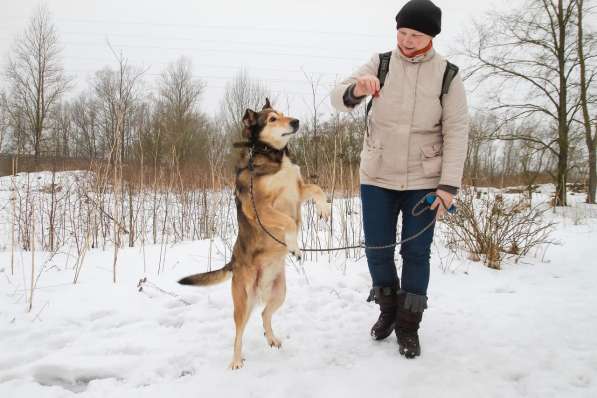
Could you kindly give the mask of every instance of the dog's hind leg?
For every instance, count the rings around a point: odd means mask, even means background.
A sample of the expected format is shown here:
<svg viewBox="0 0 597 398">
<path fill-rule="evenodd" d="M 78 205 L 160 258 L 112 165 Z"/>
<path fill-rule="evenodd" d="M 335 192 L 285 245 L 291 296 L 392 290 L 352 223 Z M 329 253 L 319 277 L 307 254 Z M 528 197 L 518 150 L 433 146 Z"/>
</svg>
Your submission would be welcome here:
<svg viewBox="0 0 597 398">
<path fill-rule="evenodd" d="M 285 299 L 286 291 L 286 285 L 284 269 L 282 267 L 282 270 L 273 282 L 269 296 L 262 314 L 263 325 L 265 332 L 265 336 L 269 345 L 272 347 L 281 348 L 281 341 L 274 335 L 271 323 L 273 313 L 282 305 Z"/>
<path fill-rule="evenodd" d="M 247 291 L 246 287 L 242 282 L 242 278 L 236 278 L 236 274 L 234 274 L 232 282 L 232 294 L 234 306 L 234 318 L 236 329 L 233 358 L 229 366 L 229 368 L 234 370 L 243 367 L 244 362 L 244 358 L 242 358 L 242 339 L 245 327 L 249 318 L 253 305 L 254 299 Z"/>
</svg>

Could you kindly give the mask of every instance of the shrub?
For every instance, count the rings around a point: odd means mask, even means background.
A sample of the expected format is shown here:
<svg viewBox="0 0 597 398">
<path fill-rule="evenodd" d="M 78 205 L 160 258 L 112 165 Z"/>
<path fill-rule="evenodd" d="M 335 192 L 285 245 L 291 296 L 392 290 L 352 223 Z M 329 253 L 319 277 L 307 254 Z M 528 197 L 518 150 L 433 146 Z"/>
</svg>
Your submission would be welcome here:
<svg viewBox="0 0 597 398">
<path fill-rule="evenodd" d="M 502 261 L 506 255 L 524 256 L 533 248 L 539 245 L 550 243 L 549 237 L 555 223 L 544 220 L 544 215 L 549 209 L 548 207 L 534 206 L 526 199 L 520 196 L 506 198 L 501 194 L 478 192 L 471 188 L 464 188 L 461 193 L 457 204 L 458 210 L 455 214 L 449 215 L 443 220 L 446 227 L 446 244 L 451 251 L 466 250 L 469 254 L 469 258 L 484 259 L 484 263 L 491 268 L 500 269 Z"/>
</svg>

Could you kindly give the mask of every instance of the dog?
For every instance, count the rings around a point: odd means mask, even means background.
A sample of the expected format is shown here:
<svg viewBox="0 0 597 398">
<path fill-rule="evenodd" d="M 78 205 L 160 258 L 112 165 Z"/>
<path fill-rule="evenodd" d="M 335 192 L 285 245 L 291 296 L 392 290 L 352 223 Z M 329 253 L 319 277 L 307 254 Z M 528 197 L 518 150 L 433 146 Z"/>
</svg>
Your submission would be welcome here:
<svg viewBox="0 0 597 398">
<path fill-rule="evenodd" d="M 232 293 L 236 331 L 233 356 L 229 369 L 240 369 L 244 363 L 242 356 L 242 339 L 245 327 L 254 305 L 260 302 L 264 304 L 262 317 L 266 340 L 271 347 L 281 348 L 281 342 L 274 334 L 271 323 L 272 315 L 284 303 L 286 292 L 285 269 L 285 258 L 289 253 L 300 259 L 301 254 L 297 242 L 297 236 L 300 226 L 300 209 L 303 202 L 314 199 L 320 217 L 328 220 L 332 206 L 328 202 L 325 194 L 318 185 L 304 183 L 299 167 L 291 161 L 287 145 L 289 140 L 299 129 L 299 121 L 273 109 L 268 98 L 261 111 L 246 110 L 242 120 L 246 142 L 234 145 L 243 147 L 236 167 L 235 196 L 238 224 L 238 234 L 230 261 L 222 269 L 190 276 L 180 279 L 179 284 L 206 286 L 218 284 L 232 277 Z"/>
</svg>

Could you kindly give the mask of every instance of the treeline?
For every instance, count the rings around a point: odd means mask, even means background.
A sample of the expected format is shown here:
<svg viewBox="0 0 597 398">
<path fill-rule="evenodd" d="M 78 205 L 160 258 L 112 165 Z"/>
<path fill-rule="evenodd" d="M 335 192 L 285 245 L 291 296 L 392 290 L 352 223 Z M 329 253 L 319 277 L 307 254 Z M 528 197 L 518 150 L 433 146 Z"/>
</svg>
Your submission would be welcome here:
<svg viewBox="0 0 597 398">
<path fill-rule="evenodd" d="M 269 89 L 242 70 L 227 84 L 218 115 L 207 115 L 200 107 L 205 82 L 193 77 L 191 60 L 183 57 L 166 67 L 155 81 L 148 81 L 144 70 L 128 63 L 126 55 L 113 50 L 114 64 L 97 70 L 84 92 L 73 93 L 73 80 L 62 67 L 59 39 L 47 8 L 39 7 L 21 36 L 15 42 L 2 73 L 0 103 L 0 173 L 22 170 L 80 168 L 95 170 L 102 165 L 110 173 L 119 172 L 124 180 L 154 187 L 175 178 L 178 184 L 191 189 L 198 186 L 218 189 L 231 183 L 235 154 L 231 143 L 241 139 L 241 118 L 246 108 L 260 109 L 266 96 L 273 98 Z M 462 50 L 473 64 L 462 73 L 475 90 L 468 95 L 486 98 L 485 106 L 472 115 L 465 181 L 468 185 L 525 186 L 551 181 L 557 185 L 556 204 L 566 205 L 566 184 L 574 182 L 584 183 L 589 202 L 595 202 L 595 149 L 597 129 L 597 62 L 597 39 L 582 22 L 593 15 L 588 1 L 552 1 L 526 0 L 524 14 L 519 7 L 491 18 L 492 24 L 476 23 Z M 292 153 L 306 177 L 334 192 L 353 193 L 358 192 L 358 165 L 365 125 L 364 108 L 350 114 L 324 113 L 321 93 L 326 91 L 314 77 L 305 75 L 313 91 L 313 102 L 310 113 L 301 118 L 301 132 L 291 144 Z"/>
</svg>

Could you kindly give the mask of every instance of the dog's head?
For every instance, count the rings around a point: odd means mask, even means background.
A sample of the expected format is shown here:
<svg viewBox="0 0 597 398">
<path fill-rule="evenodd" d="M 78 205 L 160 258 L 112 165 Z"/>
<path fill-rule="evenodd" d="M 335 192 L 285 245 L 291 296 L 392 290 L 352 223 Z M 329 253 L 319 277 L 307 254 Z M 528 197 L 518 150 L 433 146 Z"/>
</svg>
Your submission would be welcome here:
<svg viewBox="0 0 597 398">
<path fill-rule="evenodd" d="M 286 146 L 290 137 L 298 131 L 299 125 L 299 120 L 294 118 L 284 116 L 281 112 L 274 110 L 271 106 L 268 98 L 266 98 L 266 102 L 261 111 L 257 112 L 247 108 L 242 120 L 244 125 L 244 136 L 250 141 L 260 141 L 277 149 L 281 149 Z"/>
</svg>

